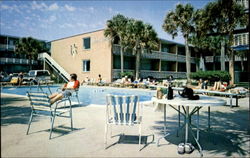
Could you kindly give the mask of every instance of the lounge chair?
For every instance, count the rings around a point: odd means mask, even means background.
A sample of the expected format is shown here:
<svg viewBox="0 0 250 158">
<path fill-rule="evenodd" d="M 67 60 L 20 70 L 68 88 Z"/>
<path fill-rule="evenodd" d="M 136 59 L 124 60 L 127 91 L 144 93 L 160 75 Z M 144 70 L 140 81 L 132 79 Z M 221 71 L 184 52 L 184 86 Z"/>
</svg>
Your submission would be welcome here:
<svg viewBox="0 0 250 158">
<path fill-rule="evenodd" d="M 32 122 L 33 118 L 33 116 L 37 115 L 41 115 L 50 116 L 50 120 L 51 124 L 49 139 L 51 139 L 51 137 L 53 129 L 54 121 L 56 116 L 70 118 L 71 124 L 71 130 L 73 130 L 72 110 L 71 106 L 71 102 L 69 98 L 65 98 L 53 104 L 50 104 L 50 100 L 47 93 L 39 91 L 35 91 L 37 92 L 27 92 L 28 97 L 30 102 L 31 108 L 32 109 L 29 122 L 28 124 L 27 135 L 29 134 L 30 126 Z M 66 106 L 66 102 L 68 101 L 69 102 L 69 106 Z M 64 115 L 67 113 L 69 113 L 69 115 Z M 60 104 L 64 103 L 64 105 L 63 106 Z"/>
<path fill-rule="evenodd" d="M 139 149 L 140 151 L 141 139 L 141 131 L 142 111 L 142 106 L 139 102 L 139 97 L 134 95 L 130 96 L 106 95 L 107 102 L 106 109 L 106 115 L 105 134 L 105 149 L 107 146 L 107 134 L 110 126 L 114 125 L 119 126 L 133 126 L 136 124 L 140 125 L 139 126 Z M 111 131 L 111 136 L 112 134 L 112 130 L 110 127 Z"/>
</svg>

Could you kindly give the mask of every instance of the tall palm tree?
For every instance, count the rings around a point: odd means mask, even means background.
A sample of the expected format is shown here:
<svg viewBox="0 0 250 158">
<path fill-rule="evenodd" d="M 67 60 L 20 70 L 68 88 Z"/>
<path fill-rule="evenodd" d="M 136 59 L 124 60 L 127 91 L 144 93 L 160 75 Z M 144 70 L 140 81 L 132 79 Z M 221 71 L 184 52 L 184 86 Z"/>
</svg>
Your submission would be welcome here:
<svg viewBox="0 0 250 158">
<path fill-rule="evenodd" d="M 145 52 L 152 52 L 150 51 L 158 48 L 159 40 L 157 37 L 157 34 L 153 28 L 152 25 L 148 24 L 144 24 L 143 21 L 131 19 L 129 19 L 126 29 L 127 30 L 126 35 L 126 39 L 127 43 L 133 50 L 133 54 L 137 55 L 136 56 L 136 60 L 135 77 L 137 79 L 139 79 L 140 75 L 140 64 L 141 54 Z"/>
<path fill-rule="evenodd" d="M 124 57 L 123 53 L 126 47 L 126 41 L 124 40 L 126 33 L 126 25 L 128 20 L 129 19 L 124 16 L 120 14 L 118 14 L 111 19 L 107 21 L 107 25 L 105 31 L 104 29 L 104 33 L 105 37 L 110 37 L 111 39 L 111 43 L 113 44 L 116 38 L 117 39 L 118 37 L 119 41 L 120 48 L 121 66 L 121 73 L 125 72 L 124 71 Z"/>
<path fill-rule="evenodd" d="M 45 46 L 45 42 L 42 42 L 35 39 L 31 37 L 27 37 L 25 38 L 21 38 L 17 45 L 16 46 L 15 53 L 19 54 L 23 54 L 25 57 L 29 59 L 29 65 L 30 71 L 32 68 L 32 62 L 31 64 L 32 59 L 37 59 L 39 53 L 43 52 L 47 52 L 48 50 Z"/>
<path fill-rule="evenodd" d="M 222 35 L 227 38 L 228 42 L 229 67 L 229 71 L 231 78 L 230 84 L 234 84 L 234 61 L 235 53 L 232 48 L 233 44 L 233 33 L 235 29 L 238 25 L 243 26 L 244 26 L 248 25 L 248 21 L 249 15 L 245 13 L 244 8 L 244 7 L 239 4 L 234 0 L 219 0 L 217 1 L 208 3 L 204 8 L 202 24 L 200 28 L 202 30 L 206 33 L 213 34 L 218 34 Z"/>
<path fill-rule="evenodd" d="M 173 10 L 167 13 L 166 18 L 165 16 L 164 22 L 162 26 L 165 32 L 166 32 L 172 35 L 173 38 L 177 36 L 179 31 L 181 32 L 184 38 L 185 42 L 186 61 L 186 65 L 187 79 L 188 83 L 190 83 L 190 79 L 191 63 L 190 55 L 188 38 L 189 38 L 190 32 L 191 34 L 194 30 L 193 21 L 194 13 L 194 9 L 192 5 L 190 4 L 182 5 L 184 4 L 177 4 L 177 5 L 174 11 Z"/>
</svg>

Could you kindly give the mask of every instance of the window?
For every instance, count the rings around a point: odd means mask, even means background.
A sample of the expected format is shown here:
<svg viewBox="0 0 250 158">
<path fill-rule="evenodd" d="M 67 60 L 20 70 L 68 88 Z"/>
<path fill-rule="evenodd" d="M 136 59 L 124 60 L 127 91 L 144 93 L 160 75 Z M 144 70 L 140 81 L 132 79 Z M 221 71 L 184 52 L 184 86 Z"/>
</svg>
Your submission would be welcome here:
<svg viewBox="0 0 250 158">
<path fill-rule="evenodd" d="M 83 60 L 83 72 L 89 72 L 90 70 L 90 60 Z"/>
<path fill-rule="evenodd" d="M 239 45 L 242 45 L 242 35 L 239 35 L 239 37 L 238 35 Z"/>
<path fill-rule="evenodd" d="M 243 38 L 242 37 L 243 43 L 241 44 L 245 45 L 247 44 L 246 41 L 246 34 L 242 34 Z"/>
<path fill-rule="evenodd" d="M 169 49 L 167 44 L 161 44 L 161 52 L 169 52 Z"/>
<path fill-rule="evenodd" d="M 90 49 L 91 48 L 90 44 L 91 42 L 90 37 L 86 38 L 83 38 L 83 49 Z"/>
</svg>

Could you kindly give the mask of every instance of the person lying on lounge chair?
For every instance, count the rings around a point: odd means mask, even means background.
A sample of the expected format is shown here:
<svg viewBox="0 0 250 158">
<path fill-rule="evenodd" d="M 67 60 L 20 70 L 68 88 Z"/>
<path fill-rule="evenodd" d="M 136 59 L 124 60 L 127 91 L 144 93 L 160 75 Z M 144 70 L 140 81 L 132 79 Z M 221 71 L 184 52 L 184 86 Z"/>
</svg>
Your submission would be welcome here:
<svg viewBox="0 0 250 158">
<path fill-rule="evenodd" d="M 50 103 L 52 104 L 59 100 L 63 99 L 63 98 L 71 96 L 72 92 L 70 91 L 78 89 L 80 84 L 80 83 L 77 79 L 77 75 L 74 73 L 69 76 L 71 77 L 69 82 L 65 84 L 64 85 L 61 90 L 61 92 L 59 92 L 55 93 L 48 97 L 50 98 Z"/>
<path fill-rule="evenodd" d="M 214 83 L 214 87 L 211 88 L 211 90 L 218 91 L 225 91 L 226 89 L 226 88 L 222 83 L 221 85 L 221 81 L 216 82 Z"/>
</svg>

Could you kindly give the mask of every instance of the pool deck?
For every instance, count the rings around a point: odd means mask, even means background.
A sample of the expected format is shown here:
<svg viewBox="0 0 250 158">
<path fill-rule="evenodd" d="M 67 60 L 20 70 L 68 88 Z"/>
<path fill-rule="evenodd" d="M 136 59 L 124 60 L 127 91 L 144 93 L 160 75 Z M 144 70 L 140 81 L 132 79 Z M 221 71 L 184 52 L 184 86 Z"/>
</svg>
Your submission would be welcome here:
<svg viewBox="0 0 250 158">
<path fill-rule="evenodd" d="M 157 148 L 156 144 L 156 140 L 162 135 L 161 130 L 163 127 L 163 113 L 154 111 L 152 105 L 144 106 L 143 113 L 143 118 L 142 135 L 147 137 L 147 145 L 142 145 L 143 149 L 138 151 L 138 144 L 116 144 L 104 150 L 104 133 L 105 111 L 105 106 L 96 105 L 80 106 L 75 105 L 73 111 L 74 131 L 70 131 L 67 127 L 70 127 L 70 121 L 63 118 L 56 118 L 55 123 L 56 129 L 52 136 L 51 140 L 47 139 L 49 135 L 50 121 L 48 117 L 37 117 L 31 125 L 30 134 L 26 136 L 27 125 L 30 114 L 30 110 L 29 103 L 26 97 L 3 94 L 1 94 L 1 157 L 200 157 L 198 150 L 190 154 L 179 155 L 177 152 L 177 146 L 183 139 L 183 132 L 180 137 L 176 137 L 175 133 L 160 141 L 161 145 Z M 229 106 L 211 107 L 211 121 L 212 131 L 210 135 L 206 132 L 202 131 L 200 136 L 204 157 L 249 157 L 250 138 L 249 123 L 249 97 L 239 99 L 239 107 L 230 108 Z M 167 120 L 168 131 L 174 132 L 177 127 L 177 113 L 172 109 L 168 107 Z M 113 126 L 113 136 L 122 133 L 128 135 L 138 135 L 138 127 L 117 127 Z M 202 108 L 200 116 L 201 127 L 205 128 L 207 123 L 207 113 L 206 108 Z M 107 139 L 109 146 L 118 140 L 119 136 Z"/>
</svg>

